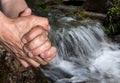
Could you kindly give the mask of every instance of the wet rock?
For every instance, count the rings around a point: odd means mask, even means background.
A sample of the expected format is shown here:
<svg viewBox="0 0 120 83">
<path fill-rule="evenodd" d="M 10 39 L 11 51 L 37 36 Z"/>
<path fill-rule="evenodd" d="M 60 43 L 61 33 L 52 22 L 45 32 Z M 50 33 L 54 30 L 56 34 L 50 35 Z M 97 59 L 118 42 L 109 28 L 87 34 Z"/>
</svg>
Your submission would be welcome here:
<svg viewBox="0 0 120 83">
<path fill-rule="evenodd" d="M 105 13 L 106 12 L 108 7 L 112 6 L 112 4 L 110 0 L 96 0 L 98 1 L 94 0 L 83 0 L 85 1 L 84 6 L 85 9 L 89 11 L 92 11 L 101 13 Z"/>
<path fill-rule="evenodd" d="M 81 6 L 83 4 L 84 0 L 62 0 L 62 3 L 66 5 L 70 5 Z"/>
<path fill-rule="evenodd" d="M 44 80 L 42 83 L 46 83 L 47 83 L 43 73 L 41 72 L 40 68 L 36 68 L 28 67 L 30 68 L 25 68 L 14 58 L 16 57 L 11 56 L 13 55 L 8 52 L 0 45 L 0 83 L 41 83 L 41 82 L 39 81 Z"/>
<path fill-rule="evenodd" d="M 73 6 L 67 6 L 61 5 L 57 5 L 52 7 L 53 9 L 57 9 L 65 12 L 69 12 L 72 11 L 77 10 L 77 7 Z"/>
<path fill-rule="evenodd" d="M 114 41 L 118 43 L 120 43 L 120 35 L 118 35 L 114 37 Z"/>
</svg>

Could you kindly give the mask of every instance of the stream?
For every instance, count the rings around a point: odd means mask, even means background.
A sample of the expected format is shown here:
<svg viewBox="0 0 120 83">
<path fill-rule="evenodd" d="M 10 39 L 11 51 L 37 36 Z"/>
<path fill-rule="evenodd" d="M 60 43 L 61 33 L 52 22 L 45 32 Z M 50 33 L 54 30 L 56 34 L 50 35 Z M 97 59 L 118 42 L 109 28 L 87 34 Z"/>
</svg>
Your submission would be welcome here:
<svg viewBox="0 0 120 83">
<path fill-rule="evenodd" d="M 103 30 L 104 27 L 102 25 L 99 21 L 95 20 L 87 19 L 81 20 L 77 20 L 77 19 L 73 17 L 57 16 L 50 16 L 53 14 L 49 13 L 50 18 L 49 16 L 51 26 L 52 28 L 49 32 L 49 37 L 53 45 L 55 45 L 57 48 L 57 53 L 55 58 L 47 65 L 42 67 L 41 69 L 45 75 L 48 79 L 48 83 L 120 83 L 120 45 L 116 43 L 110 41 L 109 37 L 108 39 L 107 37 Z"/>
</svg>

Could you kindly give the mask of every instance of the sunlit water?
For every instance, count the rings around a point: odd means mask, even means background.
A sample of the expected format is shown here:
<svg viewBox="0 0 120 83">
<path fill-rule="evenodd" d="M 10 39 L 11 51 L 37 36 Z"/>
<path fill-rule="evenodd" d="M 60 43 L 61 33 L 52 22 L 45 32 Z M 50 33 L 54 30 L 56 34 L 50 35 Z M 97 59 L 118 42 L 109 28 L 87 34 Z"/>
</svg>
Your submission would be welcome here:
<svg viewBox="0 0 120 83">
<path fill-rule="evenodd" d="M 49 83 L 120 83 L 120 46 L 117 44 L 110 42 L 104 33 L 102 29 L 103 29 L 103 26 L 98 21 L 94 20 L 86 19 L 87 20 L 78 21 L 75 19 L 68 17 L 63 17 L 61 18 L 53 21 L 52 25 L 53 29 L 50 32 L 50 38 L 52 42 L 57 48 L 57 54 L 55 58 L 45 67 L 44 66 L 42 70 L 48 79 L 49 81 Z"/>
</svg>

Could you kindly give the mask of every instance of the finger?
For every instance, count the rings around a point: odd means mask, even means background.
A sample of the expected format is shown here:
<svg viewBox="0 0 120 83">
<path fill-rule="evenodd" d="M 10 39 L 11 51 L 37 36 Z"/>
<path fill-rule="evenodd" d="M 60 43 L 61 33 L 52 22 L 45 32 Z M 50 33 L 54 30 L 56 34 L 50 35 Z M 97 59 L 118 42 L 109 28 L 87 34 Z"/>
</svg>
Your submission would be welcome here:
<svg viewBox="0 0 120 83">
<path fill-rule="evenodd" d="M 42 30 L 43 29 L 47 31 L 49 30 L 49 26 L 48 19 L 46 18 L 36 16 L 32 15 L 28 15 L 30 16 L 25 16 L 14 19 L 10 19 L 10 21 L 11 21 L 14 26 L 15 24 L 15 28 L 16 26 L 19 31 L 20 32 L 21 32 L 19 36 L 19 38 L 23 39 L 21 38 L 23 38 L 24 41 L 24 39 L 23 36 L 27 33 L 34 27 L 38 26 L 42 26 Z M 37 31 L 37 30 L 36 29 L 36 31 Z"/>
<path fill-rule="evenodd" d="M 32 50 L 31 51 L 33 55 L 39 55 L 43 52 L 44 52 L 50 48 L 51 46 L 51 44 L 49 40 L 46 41 L 46 42 L 37 48 L 36 48 Z M 40 56 L 43 58 L 44 58 L 44 56 Z"/>
<path fill-rule="evenodd" d="M 34 58 L 24 58 L 25 60 L 19 59 L 22 63 L 21 63 L 24 67 L 28 67 L 29 66 L 29 64 L 31 64 L 32 66 L 34 66 L 34 67 L 38 67 L 41 63 L 42 65 L 46 65 L 48 62 L 46 62 L 45 60 L 38 56 L 35 56 Z M 27 60 L 25 61 L 25 60 Z M 24 62 L 26 62 L 24 63 Z M 27 62 L 29 62 L 27 63 Z M 28 63 L 30 63 L 28 64 Z M 26 61 L 27 61 L 27 62 Z M 27 64 L 26 63 L 27 63 Z M 28 64 L 28 65 L 27 65 Z"/>
<path fill-rule="evenodd" d="M 48 33 L 40 26 L 35 26 L 37 27 L 33 27 L 29 32 L 24 35 L 22 39 L 23 43 L 26 43 L 32 40 L 37 36 L 43 33 L 43 32 Z"/>
<path fill-rule="evenodd" d="M 43 59 L 47 62 L 51 61 L 54 57 L 55 57 L 57 49 L 56 51 L 56 49 L 53 45 L 50 49 L 42 54 L 41 55 L 45 57 L 45 56 L 47 57 Z"/>
<path fill-rule="evenodd" d="M 48 39 L 45 33 L 44 33 L 40 35 L 38 35 L 38 36 L 28 43 L 24 45 L 25 48 L 29 50 L 35 49 L 36 48 L 42 45 L 43 43 L 44 45 L 44 41 L 45 43 L 47 39 L 48 41 Z"/>
<path fill-rule="evenodd" d="M 19 58 L 18 59 L 23 66 L 27 68 L 28 67 L 30 66 L 26 61 Z"/>
<path fill-rule="evenodd" d="M 48 18 L 40 17 L 36 16 L 33 16 L 32 19 L 31 19 L 34 24 L 34 26 L 38 25 L 43 27 L 44 29 L 48 31 L 50 28 L 50 27 L 49 23 Z M 36 17 L 36 19 L 34 18 Z"/>
<path fill-rule="evenodd" d="M 21 57 L 23 59 L 33 66 L 35 67 L 39 67 L 40 65 L 38 62 L 33 59 L 32 59 L 28 57 L 23 57 L 25 58 Z"/>
<path fill-rule="evenodd" d="M 30 8 L 26 8 L 24 11 L 20 12 L 19 16 L 26 16 L 31 15 L 32 12 Z"/>
<path fill-rule="evenodd" d="M 34 59 L 39 63 L 42 65 L 45 65 L 49 62 L 44 61 L 41 57 L 37 56 L 36 55 Z"/>
</svg>

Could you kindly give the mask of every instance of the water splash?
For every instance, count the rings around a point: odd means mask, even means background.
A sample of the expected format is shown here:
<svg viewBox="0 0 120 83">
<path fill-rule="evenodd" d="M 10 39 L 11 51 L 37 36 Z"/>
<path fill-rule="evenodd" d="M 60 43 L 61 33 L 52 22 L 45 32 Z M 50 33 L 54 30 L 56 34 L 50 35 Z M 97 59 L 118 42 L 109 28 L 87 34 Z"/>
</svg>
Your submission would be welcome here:
<svg viewBox="0 0 120 83">
<path fill-rule="evenodd" d="M 52 27 L 55 29 L 50 31 L 50 38 L 54 45 L 56 45 L 57 49 L 57 54 L 55 58 L 50 62 L 48 66 L 44 67 L 43 66 L 43 71 L 48 78 L 49 79 L 49 83 L 120 83 L 120 50 L 119 48 L 120 46 L 111 42 L 112 43 L 108 43 L 107 38 L 102 29 L 104 27 L 98 21 L 89 19 L 81 21 L 77 21 L 76 19 L 64 17 L 56 21 L 55 19 L 55 25 L 54 23 Z M 58 29 L 55 28 L 58 27 Z"/>
</svg>

